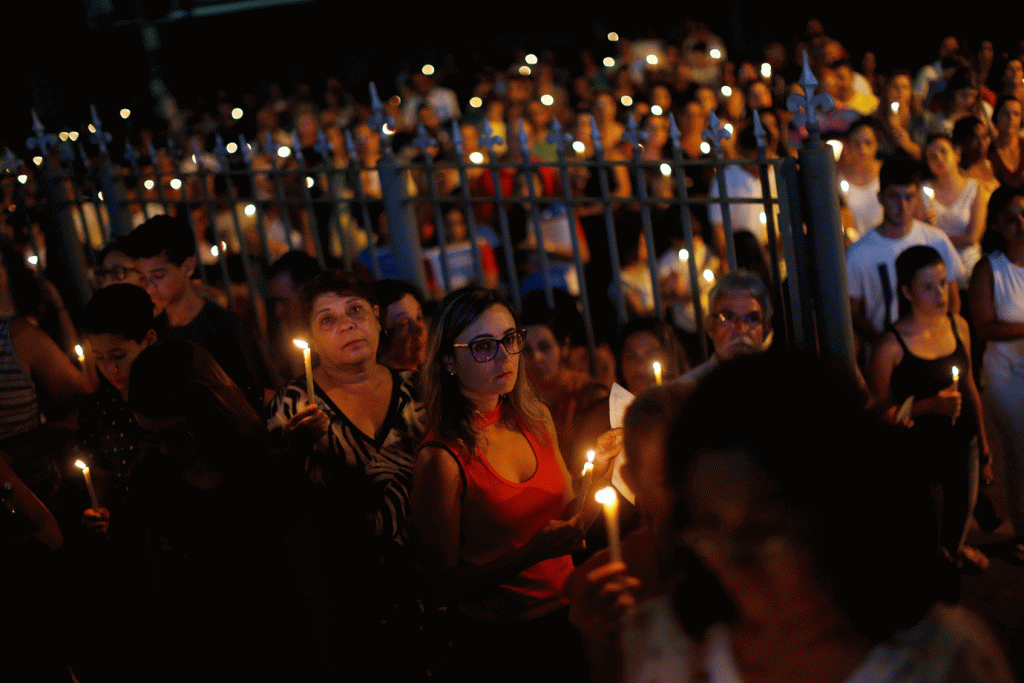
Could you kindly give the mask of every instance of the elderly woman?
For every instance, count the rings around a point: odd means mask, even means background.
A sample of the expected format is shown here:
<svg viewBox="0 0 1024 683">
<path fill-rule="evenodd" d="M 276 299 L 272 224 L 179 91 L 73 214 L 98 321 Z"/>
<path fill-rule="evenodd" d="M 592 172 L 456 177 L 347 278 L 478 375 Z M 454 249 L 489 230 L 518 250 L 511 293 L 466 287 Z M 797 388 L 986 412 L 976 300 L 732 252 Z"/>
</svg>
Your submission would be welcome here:
<svg viewBox="0 0 1024 683">
<path fill-rule="evenodd" d="M 371 286 L 340 270 L 329 270 L 307 282 L 303 289 L 304 316 L 309 326 L 309 343 L 320 360 L 313 370 L 314 396 L 309 396 L 304 376 L 291 382 L 271 402 L 268 425 L 273 435 L 287 439 L 292 454 L 301 458 L 315 490 L 316 522 L 330 564 L 356 582 L 343 588 L 349 629 L 367 639 L 367 647 L 384 647 L 386 641 L 397 647 L 398 640 L 419 631 L 417 599 L 411 558 L 405 549 L 414 451 L 423 437 L 422 410 L 409 372 L 390 369 L 377 361 L 382 327 L 380 306 Z M 382 665 L 378 655 L 367 652 L 366 659 Z"/>
<path fill-rule="evenodd" d="M 413 504 L 422 564 L 437 598 L 457 606 L 453 643 L 454 680 L 477 680 L 484 671 L 489 680 L 519 680 L 532 672 L 550 680 L 577 680 L 584 668 L 567 615 L 562 586 L 574 568 L 570 554 L 580 546 L 585 528 L 598 514 L 592 495 L 579 507 L 575 506 L 572 480 L 561 456 L 551 415 L 533 394 L 518 361 L 525 346 L 524 333 L 507 304 L 495 291 L 471 287 L 448 294 L 438 307 L 437 328 L 423 376 L 430 432 L 416 461 Z M 610 455 L 619 437 L 610 434 L 598 442 L 600 456 L 593 475 L 594 489 L 611 479 Z"/>
</svg>

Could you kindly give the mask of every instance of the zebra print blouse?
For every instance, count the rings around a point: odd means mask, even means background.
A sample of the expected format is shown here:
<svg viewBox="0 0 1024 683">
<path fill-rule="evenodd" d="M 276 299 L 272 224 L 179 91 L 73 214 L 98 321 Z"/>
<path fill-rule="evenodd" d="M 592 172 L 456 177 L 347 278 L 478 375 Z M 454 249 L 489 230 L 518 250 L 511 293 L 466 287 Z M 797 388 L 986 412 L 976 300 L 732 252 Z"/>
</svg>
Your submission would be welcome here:
<svg viewBox="0 0 1024 683">
<path fill-rule="evenodd" d="M 350 421 L 319 386 L 315 387 L 317 405 L 330 417 L 329 447 L 326 453 L 313 452 L 305 455 L 305 469 L 313 483 L 349 513 L 365 519 L 368 531 L 381 539 L 390 539 L 404 546 L 407 532 L 414 454 L 424 435 L 424 410 L 410 372 L 392 370 L 393 386 L 388 413 L 377 435 L 366 435 Z M 279 393 L 269 407 L 268 427 L 274 437 L 280 437 L 288 420 L 308 404 L 305 378 L 300 376 Z"/>
</svg>

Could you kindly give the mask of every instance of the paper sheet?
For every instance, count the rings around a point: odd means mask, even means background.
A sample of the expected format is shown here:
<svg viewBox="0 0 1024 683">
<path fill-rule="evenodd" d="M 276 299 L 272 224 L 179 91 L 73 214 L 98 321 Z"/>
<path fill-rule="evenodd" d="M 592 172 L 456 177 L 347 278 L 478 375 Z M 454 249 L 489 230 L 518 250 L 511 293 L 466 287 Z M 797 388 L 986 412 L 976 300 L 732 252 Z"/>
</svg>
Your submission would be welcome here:
<svg viewBox="0 0 1024 683">
<path fill-rule="evenodd" d="M 634 401 L 635 396 L 616 382 L 612 387 L 609 397 L 609 412 L 610 424 L 613 429 L 622 428 L 624 414 L 629 405 Z M 611 483 L 618 492 L 632 504 L 635 504 L 635 495 L 625 482 L 620 472 L 625 458 L 621 455 L 616 460 Z"/>
</svg>

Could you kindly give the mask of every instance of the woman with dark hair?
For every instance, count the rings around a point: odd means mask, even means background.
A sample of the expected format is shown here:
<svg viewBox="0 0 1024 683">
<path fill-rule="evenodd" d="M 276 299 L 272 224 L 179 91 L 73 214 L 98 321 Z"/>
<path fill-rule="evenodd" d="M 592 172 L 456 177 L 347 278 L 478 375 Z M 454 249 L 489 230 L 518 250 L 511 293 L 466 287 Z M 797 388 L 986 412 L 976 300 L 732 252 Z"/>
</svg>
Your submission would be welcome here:
<svg viewBox="0 0 1024 683">
<path fill-rule="evenodd" d="M 398 280 L 385 279 L 373 282 L 373 288 L 383 313 L 384 339 L 378 351 L 378 361 L 387 367 L 398 370 L 418 370 L 425 360 L 428 337 L 428 327 L 423 314 L 424 298 L 417 287 Z"/>
<path fill-rule="evenodd" d="M 685 353 L 672 327 L 663 321 L 652 317 L 632 319 L 622 330 L 615 349 L 616 365 L 616 379 L 624 387 L 635 395 L 656 384 L 657 379 L 653 367 L 653 362 L 660 362 L 662 370 L 662 381 L 666 382 L 686 372 L 689 368 Z"/>
<path fill-rule="evenodd" d="M 975 268 L 969 288 L 969 300 L 971 315 L 980 338 L 987 343 L 983 359 L 983 376 L 986 406 L 993 418 L 1003 463 L 1008 507 L 1017 537 L 1007 558 L 1016 563 L 1024 564 L 1024 419 L 1022 411 L 1024 404 L 1024 196 L 1015 188 L 1004 186 L 994 192 L 988 206 L 989 227 L 982 240 L 984 256 Z"/>
<path fill-rule="evenodd" d="M 552 680 L 578 680 L 584 669 L 575 634 L 567 621 L 566 600 L 561 590 L 574 565 L 569 554 L 580 547 L 586 525 L 597 516 L 596 502 L 588 495 L 581 512 L 572 513 L 573 483 L 560 454 L 551 414 L 534 396 L 519 366 L 519 354 L 525 347 L 524 332 L 498 292 L 472 287 L 450 293 L 439 305 L 434 336 L 422 377 L 429 433 L 416 460 L 413 495 L 416 530 L 421 544 L 421 563 L 436 597 L 457 606 L 453 639 L 454 680 L 477 679 L 484 670 L 490 680 L 518 680 L 541 671 Z M 595 463 L 594 490 L 611 480 L 611 452 L 619 437 L 610 433 L 598 441 L 600 459 Z"/>
<path fill-rule="evenodd" d="M 878 226 L 882 221 L 882 208 L 878 198 L 880 188 L 879 181 L 882 162 L 877 158 L 880 134 L 877 121 L 869 117 L 864 117 L 853 123 L 843 136 L 843 151 L 838 164 L 838 176 L 842 195 L 854 218 L 858 237 Z"/>
<path fill-rule="evenodd" d="M 908 454 L 921 454 L 918 463 L 923 475 L 942 488 L 940 543 L 949 555 L 982 569 L 988 566 L 988 560 L 979 551 L 964 545 L 966 526 L 977 497 L 978 451 L 984 464 L 991 461 L 978 392 L 971 367 L 970 332 L 964 317 L 949 312 L 949 296 L 945 265 L 939 253 L 929 246 L 913 246 L 901 253 L 896 261 L 900 319 L 882 336 L 871 361 L 869 375 L 873 396 L 887 411 L 887 418 L 895 420 L 898 408 L 908 399 L 912 400 L 910 437 L 915 446 Z M 978 450 L 972 448 L 972 440 L 978 436 Z"/>
<path fill-rule="evenodd" d="M 992 165 L 993 171 L 1000 183 L 1019 189 L 1024 185 L 1024 162 L 1020 137 L 1022 122 L 1022 103 L 1013 96 L 1003 96 L 997 101 L 993 116 L 996 134 L 988 153 L 988 158 Z"/>
<path fill-rule="evenodd" d="M 667 471 L 675 512 L 671 542 L 677 565 L 694 557 L 707 574 L 688 573 L 677 585 L 671 602 L 650 602 L 623 619 L 624 681 L 640 683 L 652 680 L 707 681 L 774 680 L 934 682 L 960 680 L 1009 682 L 1014 678 L 992 635 L 978 619 L 963 608 L 937 605 L 935 537 L 923 485 L 901 454 L 899 433 L 863 409 L 865 398 L 851 372 L 804 355 L 749 356 L 718 367 L 696 390 L 669 431 Z M 666 622 L 680 624 L 686 630 L 664 628 Z M 829 457 L 821 457 L 824 443 L 829 444 Z"/>
<path fill-rule="evenodd" d="M 268 422 L 272 435 L 286 440 L 292 455 L 301 461 L 314 487 L 315 526 L 331 574 L 348 576 L 354 583 L 338 583 L 336 599 L 346 606 L 346 627 L 360 639 L 363 665 L 410 668 L 402 674 L 398 668 L 384 668 L 395 678 L 411 676 L 419 658 L 412 656 L 397 660 L 385 654 L 393 647 L 409 649 L 423 625 L 411 554 L 407 548 L 409 504 L 414 452 L 423 437 L 423 411 L 409 370 L 392 370 L 377 361 L 382 329 L 380 304 L 370 285 L 341 270 L 327 270 L 303 286 L 304 317 L 309 327 L 309 343 L 319 360 L 312 370 L 314 396 L 308 395 L 306 377 L 295 378 L 271 402 Z"/>
<path fill-rule="evenodd" d="M 923 125 L 921 102 L 913 91 L 911 74 L 907 70 L 899 69 L 890 74 L 881 103 L 874 116 L 881 126 L 879 141 L 879 155 L 886 160 L 900 156 L 921 160 L 922 150 L 919 141 L 914 139 Z"/>
<path fill-rule="evenodd" d="M 954 126 L 951 136 L 951 140 L 955 148 L 960 151 L 960 166 L 965 177 L 974 179 L 990 195 L 1000 184 L 993 171 L 992 165 L 988 158 L 989 149 L 992 138 L 991 130 L 976 117 L 970 116 L 959 120 Z"/>
<path fill-rule="evenodd" d="M 924 184 L 924 200 L 935 216 L 934 225 L 944 231 L 957 250 L 966 269 L 959 282 L 960 289 L 966 290 L 974 265 L 981 259 L 980 239 L 985 227 L 987 206 L 989 194 L 975 179 L 966 177 L 960 167 L 961 152 L 946 135 L 931 137 L 924 146 L 925 159 L 932 178 Z"/>
</svg>

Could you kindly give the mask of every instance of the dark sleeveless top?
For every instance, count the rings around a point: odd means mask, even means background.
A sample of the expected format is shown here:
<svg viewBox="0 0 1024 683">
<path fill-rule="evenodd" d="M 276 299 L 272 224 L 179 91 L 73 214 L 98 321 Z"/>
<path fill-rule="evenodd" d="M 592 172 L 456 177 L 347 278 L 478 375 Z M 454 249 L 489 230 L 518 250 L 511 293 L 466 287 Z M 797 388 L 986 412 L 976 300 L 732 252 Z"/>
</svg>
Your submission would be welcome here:
<svg viewBox="0 0 1024 683">
<path fill-rule="evenodd" d="M 959 336 L 954 319 L 950 315 L 949 319 L 956 342 L 955 350 L 949 355 L 929 360 L 923 359 L 911 353 L 897 330 L 890 326 L 903 350 L 903 360 L 892 370 L 891 391 L 898 406 L 910 395 L 915 396 L 915 400 L 925 399 L 936 395 L 952 383 L 952 366 L 958 366 L 961 378 L 960 391 L 966 394 L 966 388 L 963 383 L 969 370 L 969 362 L 966 350 Z M 977 432 L 976 419 L 968 401 L 964 396 L 961 413 L 954 425 L 949 417 L 933 413 L 915 415 L 911 432 L 921 443 L 923 448 L 956 449 L 963 448 Z"/>
</svg>

